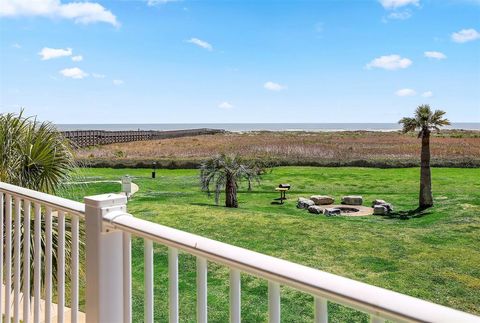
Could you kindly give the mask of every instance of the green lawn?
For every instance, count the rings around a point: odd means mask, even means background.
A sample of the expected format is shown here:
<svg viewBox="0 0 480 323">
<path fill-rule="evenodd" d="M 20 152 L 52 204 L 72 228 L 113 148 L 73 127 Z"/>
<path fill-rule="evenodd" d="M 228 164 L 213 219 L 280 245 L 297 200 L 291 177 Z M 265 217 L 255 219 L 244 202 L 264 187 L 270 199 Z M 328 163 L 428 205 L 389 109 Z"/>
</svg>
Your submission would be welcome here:
<svg viewBox="0 0 480 323">
<path fill-rule="evenodd" d="M 240 209 L 229 209 L 214 205 L 212 197 L 200 192 L 197 170 L 157 170 L 157 179 L 151 179 L 149 169 L 83 169 L 78 172 L 79 181 L 90 180 L 118 180 L 122 175 L 130 174 L 141 189 L 129 202 L 128 209 L 134 216 L 320 269 L 326 271 L 480 315 L 480 169 L 433 169 L 433 187 L 436 206 L 422 216 L 406 220 L 377 217 L 328 217 L 311 215 L 295 207 L 297 197 L 318 194 L 333 195 L 338 202 L 343 194 L 363 194 L 366 206 L 376 197 L 392 202 L 396 210 L 406 211 L 415 209 L 417 201 L 419 169 L 281 167 L 273 169 L 251 193 L 241 189 L 239 196 Z M 245 322 L 267 321 L 267 282 L 247 275 L 242 275 L 242 315 Z M 210 263 L 209 270 L 209 321 L 228 322 L 228 269 Z M 180 313 L 182 322 L 193 322 L 195 318 L 195 258 L 182 254 L 179 261 L 180 281 Z M 286 288 L 282 288 L 282 319 L 286 322 L 307 322 L 313 320 L 312 297 Z M 157 246 L 155 256 L 155 319 L 163 321 L 167 320 L 167 256 L 165 247 Z M 137 238 L 133 243 L 133 270 L 134 321 L 141 321 L 143 314 L 143 241 Z M 70 186 L 62 195 L 79 200 L 85 195 L 119 191 L 121 184 L 109 183 Z M 330 303 L 329 308 L 333 321 L 367 321 L 366 315 Z M 293 184 L 285 205 L 278 205 L 270 203 L 279 195 L 272 189 L 284 181 Z"/>
</svg>

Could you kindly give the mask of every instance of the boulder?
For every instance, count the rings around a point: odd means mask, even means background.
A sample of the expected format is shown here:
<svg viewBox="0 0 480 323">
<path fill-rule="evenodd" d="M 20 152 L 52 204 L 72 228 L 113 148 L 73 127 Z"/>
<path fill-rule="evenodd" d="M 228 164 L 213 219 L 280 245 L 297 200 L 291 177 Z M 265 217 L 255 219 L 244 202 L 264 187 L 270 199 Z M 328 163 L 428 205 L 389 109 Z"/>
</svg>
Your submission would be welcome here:
<svg viewBox="0 0 480 323">
<path fill-rule="evenodd" d="M 374 210 L 373 214 L 376 215 L 387 215 L 388 213 L 388 208 L 383 205 L 376 205 L 372 208 L 374 208 Z"/>
<path fill-rule="evenodd" d="M 324 214 L 327 216 L 334 216 L 339 215 L 341 214 L 341 210 L 337 208 L 327 208 L 324 210 Z"/>
<path fill-rule="evenodd" d="M 308 207 L 308 212 L 314 214 L 323 214 L 324 209 L 319 206 L 315 205 L 313 205 Z"/>
<path fill-rule="evenodd" d="M 309 198 L 317 205 L 326 205 L 333 204 L 334 202 L 334 198 L 330 196 L 318 195 L 314 195 Z"/>
<path fill-rule="evenodd" d="M 393 207 L 392 204 L 385 202 L 387 201 L 377 199 L 372 202 L 372 208 L 373 208 L 378 205 L 380 205 L 386 207 L 387 211 L 389 212 L 393 211 Z"/>
<path fill-rule="evenodd" d="M 352 195 L 350 196 L 343 196 L 342 199 L 342 204 L 351 205 L 362 205 L 363 203 L 363 197 L 361 196 Z"/>
<path fill-rule="evenodd" d="M 306 209 L 310 206 L 316 205 L 315 204 L 312 200 L 301 197 L 299 197 L 297 203 L 297 208 Z"/>
<path fill-rule="evenodd" d="M 372 203 L 372 209 L 375 205 L 379 205 L 386 204 L 387 202 L 383 200 L 379 199 L 375 199 Z"/>
<path fill-rule="evenodd" d="M 393 211 L 393 207 L 392 204 L 388 203 L 380 204 L 383 206 L 388 209 L 386 210 L 389 212 Z"/>
</svg>

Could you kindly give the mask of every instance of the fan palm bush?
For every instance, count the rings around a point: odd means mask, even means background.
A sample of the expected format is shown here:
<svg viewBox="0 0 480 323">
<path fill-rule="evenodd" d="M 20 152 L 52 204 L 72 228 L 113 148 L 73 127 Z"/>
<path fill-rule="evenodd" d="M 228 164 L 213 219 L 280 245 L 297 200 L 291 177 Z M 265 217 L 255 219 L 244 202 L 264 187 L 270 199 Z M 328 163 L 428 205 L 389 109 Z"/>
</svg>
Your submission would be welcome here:
<svg viewBox="0 0 480 323">
<path fill-rule="evenodd" d="M 219 154 L 203 162 L 200 168 L 200 180 L 202 189 L 210 195 L 212 185 L 215 196 L 215 202 L 218 206 L 221 192 L 225 190 L 225 207 L 236 208 L 238 207 L 237 191 L 239 182 L 246 181 L 248 185 L 248 190 L 251 191 L 253 181 L 259 182 L 260 178 L 260 174 L 264 172 L 264 168 L 262 164 L 258 162 L 250 162 L 243 160 L 235 154 Z"/>
<path fill-rule="evenodd" d="M 432 111 L 429 105 L 419 105 L 416 110 L 414 117 L 404 117 L 398 122 L 403 125 L 403 133 L 418 131 L 418 138 L 421 138 L 422 142 L 421 151 L 421 169 L 420 182 L 419 205 L 420 210 L 433 206 L 433 199 L 431 185 L 430 154 L 430 135 L 432 131 L 440 131 L 440 128 L 444 126 L 450 125 L 449 120 L 444 118 L 445 112 L 440 110 Z"/>
<path fill-rule="evenodd" d="M 39 191 L 52 194 L 56 193 L 64 182 L 68 180 L 71 172 L 75 167 L 74 155 L 69 143 L 55 127 L 50 122 L 39 122 L 33 118 L 23 117 L 23 111 L 17 115 L 12 113 L 0 114 L 0 181 Z M 57 251 L 58 244 L 57 217 L 53 216 L 52 239 L 53 249 L 52 258 L 54 282 L 56 282 L 57 266 Z M 70 252 L 71 248 L 70 221 L 67 217 L 65 224 L 66 228 L 65 247 L 65 267 L 67 277 L 70 272 Z M 45 233 L 45 224 L 42 219 L 41 227 L 42 233 L 41 244 L 42 258 L 46 253 Z M 30 254 L 32 258 L 34 254 L 33 236 L 34 224 L 32 219 L 30 224 L 31 232 Z M 22 214 L 21 240 L 23 249 L 23 225 L 24 221 Z M 13 251 L 4 249 L 6 253 Z M 45 269 L 42 265 L 41 271 Z M 23 271 L 23 261 L 21 270 Z M 44 276 L 42 271 L 42 281 Z M 5 228 L 5 219 L 3 224 Z"/>
</svg>

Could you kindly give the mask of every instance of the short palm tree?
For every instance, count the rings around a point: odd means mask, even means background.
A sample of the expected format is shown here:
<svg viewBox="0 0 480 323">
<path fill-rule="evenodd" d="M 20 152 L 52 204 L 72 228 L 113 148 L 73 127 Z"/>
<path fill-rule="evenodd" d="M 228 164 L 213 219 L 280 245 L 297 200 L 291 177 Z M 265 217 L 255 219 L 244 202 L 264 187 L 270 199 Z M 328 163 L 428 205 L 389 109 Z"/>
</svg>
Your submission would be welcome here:
<svg viewBox="0 0 480 323">
<path fill-rule="evenodd" d="M 74 157 L 68 141 L 56 129 L 50 122 L 38 122 L 32 118 L 24 118 L 23 111 L 17 115 L 12 113 L 0 114 L 0 181 L 48 193 L 56 193 L 61 186 L 63 182 L 67 181 L 71 172 L 75 167 Z M 69 274 L 71 236 L 70 235 L 70 221 L 66 218 L 65 256 L 66 274 Z M 53 249 L 56 251 L 58 246 L 57 217 L 53 217 L 52 235 Z M 34 226 L 32 218 L 31 229 L 31 244 L 30 254 L 34 256 Z M 55 279 L 57 262 L 57 252 L 52 253 L 53 273 Z M 44 257 L 46 249 L 45 239 L 41 239 L 42 243 L 41 250 Z M 42 220 L 42 232 L 45 232 L 45 224 Z M 23 247 L 23 233 L 21 239 Z M 22 227 L 19 232 L 24 232 Z M 21 220 L 22 226 L 25 221 Z M 23 261 L 21 270 L 23 271 Z M 42 271 L 46 268 L 42 267 Z"/>
<path fill-rule="evenodd" d="M 222 155 L 217 155 L 207 160 L 201 165 L 200 181 L 203 190 L 210 194 L 210 186 L 214 186 L 215 201 L 218 206 L 220 194 L 222 190 L 225 190 L 225 207 L 238 208 L 237 191 L 239 182 L 245 180 L 248 184 L 248 190 L 251 190 L 253 181 L 258 181 L 263 170 L 262 166 L 257 163 L 244 161 L 236 155 L 232 154 L 220 154 Z"/>
<path fill-rule="evenodd" d="M 22 112 L 18 115 L 10 113 L 0 115 L 0 181 L 52 194 L 56 192 L 67 178 L 75 167 L 74 157 L 68 141 L 56 129 L 50 122 L 39 122 L 31 118 L 24 118 Z"/>
<path fill-rule="evenodd" d="M 420 193 L 419 196 L 419 208 L 424 209 L 433 206 L 433 201 L 431 185 L 430 154 L 430 135 L 432 130 L 440 131 L 440 127 L 442 127 L 450 124 L 449 120 L 444 118 L 445 112 L 440 110 L 432 111 L 429 105 L 419 105 L 416 110 L 413 118 L 404 117 L 399 122 L 403 127 L 403 133 L 418 131 L 418 138 L 422 138 L 421 157 Z"/>
</svg>

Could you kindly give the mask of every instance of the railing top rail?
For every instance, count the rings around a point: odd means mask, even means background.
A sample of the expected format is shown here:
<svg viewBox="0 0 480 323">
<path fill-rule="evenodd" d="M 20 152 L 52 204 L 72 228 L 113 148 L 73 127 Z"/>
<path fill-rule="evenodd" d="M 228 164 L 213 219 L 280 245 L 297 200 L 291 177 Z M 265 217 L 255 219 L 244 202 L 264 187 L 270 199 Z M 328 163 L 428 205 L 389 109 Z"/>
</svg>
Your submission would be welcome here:
<svg viewBox="0 0 480 323">
<path fill-rule="evenodd" d="M 118 216 L 108 223 L 115 228 L 155 242 L 182 250 L 194 255 L 204 257 L 208 259 L 243 271 L 250 274 L 283 284 L 319 297 L 323 297 L 335 302 L 387 319 L 404 322 L 480 322 L 480 317 L 402 294 L 308 267 L 227 244 L 133 217 L 125 213 L 126 216 Z"/>
<path fill-rule="evenodd" d="M 37 202 L 44 205 L 49 206 L 57 210 L 65 211 L 67 213 L 79 216 L 83 218 L 85 211 L 85 205 L 82 203 L 59 197 L 29 189 L 2 182 L 0 182 L 0 191 L 6 193 L 10 194 L 14 196 L 19 196 L 34 202 Z"/>
</svg>

